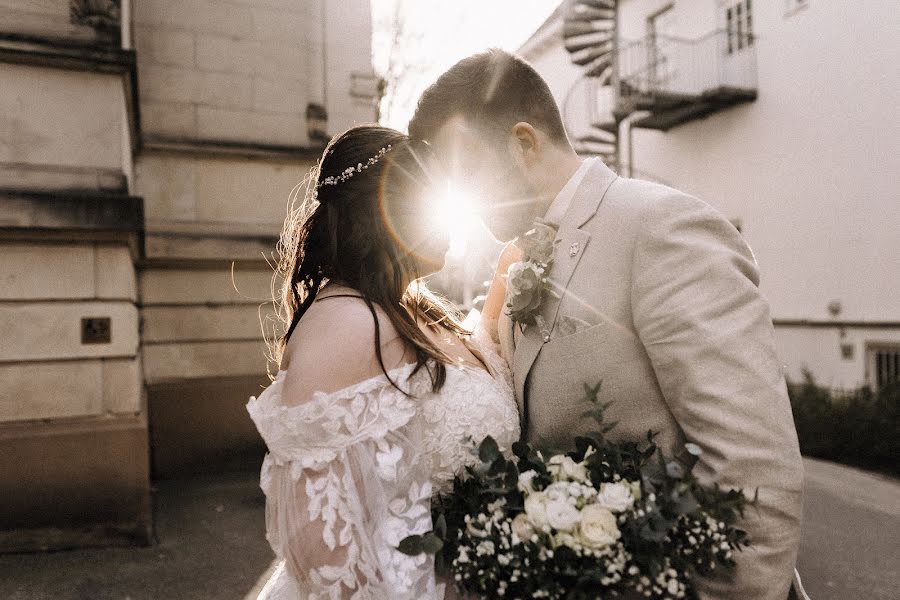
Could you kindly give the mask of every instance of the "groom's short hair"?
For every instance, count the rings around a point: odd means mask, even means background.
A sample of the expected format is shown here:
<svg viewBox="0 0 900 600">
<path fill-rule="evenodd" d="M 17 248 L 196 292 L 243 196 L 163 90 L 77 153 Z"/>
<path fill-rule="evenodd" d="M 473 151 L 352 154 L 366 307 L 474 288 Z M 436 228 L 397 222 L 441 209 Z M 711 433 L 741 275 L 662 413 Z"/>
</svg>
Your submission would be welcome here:
<svg viewBox="0 0 900 600">
<path fill-rule="evenodd" d="M 559 144 L 568 143 L 559 109 L 548 85 L 532 66 L 519 57 L 499 49 L 491 49 L 461 60 L 438 78 L 422 95 L 409 125 L 409 135 L 414 138 L 430 140 L 447 121 L 459 115 L 484 133 L 502 135 L 509 132 L 517 122 L 527 122 L 549 136 L 552 141 Z"/>
</svg>

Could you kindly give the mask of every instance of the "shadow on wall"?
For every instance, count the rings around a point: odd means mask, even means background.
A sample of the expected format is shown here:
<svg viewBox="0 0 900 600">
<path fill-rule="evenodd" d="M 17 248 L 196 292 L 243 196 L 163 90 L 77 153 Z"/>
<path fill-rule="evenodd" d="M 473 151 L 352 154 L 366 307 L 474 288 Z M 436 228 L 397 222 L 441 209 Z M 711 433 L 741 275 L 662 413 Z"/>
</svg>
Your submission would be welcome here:
<svg viewBox="0 0 900 600">
<path fill-rule="evenodd" d="M 244 376 L 199 379 L 148 386 L 148 404 L 151 459 L 151 478 L 155 480 L 180 478 L 192 475 L 259 470 L 266 448 L 245 408 L 250 396 L 259 394 L 269 382 L 267 376 L 251 377 Z"/>
</svg>

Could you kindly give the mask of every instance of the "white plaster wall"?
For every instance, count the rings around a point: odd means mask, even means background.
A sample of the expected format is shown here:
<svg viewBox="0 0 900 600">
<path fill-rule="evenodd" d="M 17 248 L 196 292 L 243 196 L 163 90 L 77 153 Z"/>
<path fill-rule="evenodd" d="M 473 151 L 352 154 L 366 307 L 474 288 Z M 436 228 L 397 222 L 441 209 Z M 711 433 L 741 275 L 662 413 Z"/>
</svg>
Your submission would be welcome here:
<svg viewBox="0 0 900 600">
<path fill-rule="evenodd" d="M 900 79 L 897 69 L 888 68 L 900 52 L 900 40 L 891 27 L 893 8 L 875 4 L 862 11 L 853 0 L 812 1 L 810 8 L 786 17 L 783 1 L 754 2 L 759 89 L 758 100 L 664 132 L 635 130 L 635 168 L 708 201 L 730 218 L 738 218 L 762 268 L 762 286 L 777 319 L 825 319 L 830 300 L 841 300 L 844 311 L 840 318 L 855 320 L 900 320 L 900 204 L 894 181 L 900 169 L 900 123 L 894 114 Z M 687 37 L 715 28 L 718 0 L 677 0 L 676 21 Z M 531 59 L 561 101 L 577 75 L 553 65 L 569 58 L 561 43 Z M 646 14 L 665 2 L 654 0 L 635 0 L 621 5 L 622 35 L 644 34 Z"/>
<path fill-rule="evenodd" d="M 900 40 L 890 25 L 893 8 L 872 6 L 862 11 L 853 0 L 814 2 L 810 8 L 786 19 L 782 2 L 756 3 L 759 100 L 663 133 L 638 130 L 635 135 L 635 165 L 713 203 L 728 216 L 740 218 L 763 271 L 763 289 L 771 301 L 775 318 L 825 318 L 828 301 L 838 298 L 844 306 L 842 318 L 864 320 L 899 320 L 900 312 L 900 206 L 894 180 L 900 168 L 900 124 L 894 115 L 900 76 L 895 69 L 885 69 L 900 52 Z"/>
<path fill-rule="evenodd" d="M 856 328 L 810 328 L 790 326 L 778 326 L 774 331 L 779 354 L 785 369 L 785 375 L 790 381 L 803 382 L 803 369 L 808 369 L 812 374 L 816 383 L 830 388 L 850 390 L 865 384 L 873 385 L 874 374 L 867 372 L 867 347 L 872 344 L 887 344 L 900 345 L 900 329 Z M 847 360 L 842 356 L 841 347 L 844 343 L 853 347 L 853 357 Z"/>
</svg>

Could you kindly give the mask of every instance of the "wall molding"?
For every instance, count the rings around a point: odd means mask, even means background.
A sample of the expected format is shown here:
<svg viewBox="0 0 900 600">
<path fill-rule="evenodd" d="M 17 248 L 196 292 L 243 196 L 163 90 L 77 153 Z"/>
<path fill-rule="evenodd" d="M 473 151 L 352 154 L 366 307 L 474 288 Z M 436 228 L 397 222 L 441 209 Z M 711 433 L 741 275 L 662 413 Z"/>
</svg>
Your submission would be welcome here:
<svg viewBox="0 0 900 600">
<path fill-rule="evenodd" d="M 229 158 L 240 158 L 264 160 L 318 160 L 326 146 L 301 146 L 270 144 L 242 141 L 166 136 L 146 133 L 141 139 L 140 150 L 141 154 L 178 154 L 198 157 Z"/>
<path fill-rule="evenodd" d="M 833 320 L 829 321 L 819 320 L 795 319 L 773 319 L 773 326 L 778 327 L 821 329 L 900 329 L 900 321 L 871 321 Z"/>
</svg>

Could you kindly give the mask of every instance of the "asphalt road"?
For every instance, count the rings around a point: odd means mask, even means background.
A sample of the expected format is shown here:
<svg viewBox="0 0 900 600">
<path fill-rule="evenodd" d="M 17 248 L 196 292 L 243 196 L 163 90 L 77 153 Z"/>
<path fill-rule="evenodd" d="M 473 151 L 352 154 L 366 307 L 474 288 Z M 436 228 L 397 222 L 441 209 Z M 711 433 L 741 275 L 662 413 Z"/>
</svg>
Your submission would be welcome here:
<svg viewBox="0 0 900 600">
<path fill-rule="evenodd" d="M 154 498 L 158 544 L 141 548 L 111 548 L 0 556 L 0 600 L 253 600 L 272 566 L 273 556 L 264 538 L 264 501 L 254 473 L 160 483 Z M 900 600 L 900 482 L 821 461 L 807 460 L 804 527 L 798 568 L 811 600 Z"/>
<path fill-rule="evenodd" d="M 798 568 L 805 588 L 812 600 L 900 600 L 900 481 L 821 461 L 805 459 L 804 519 Z"/>
</svg>

